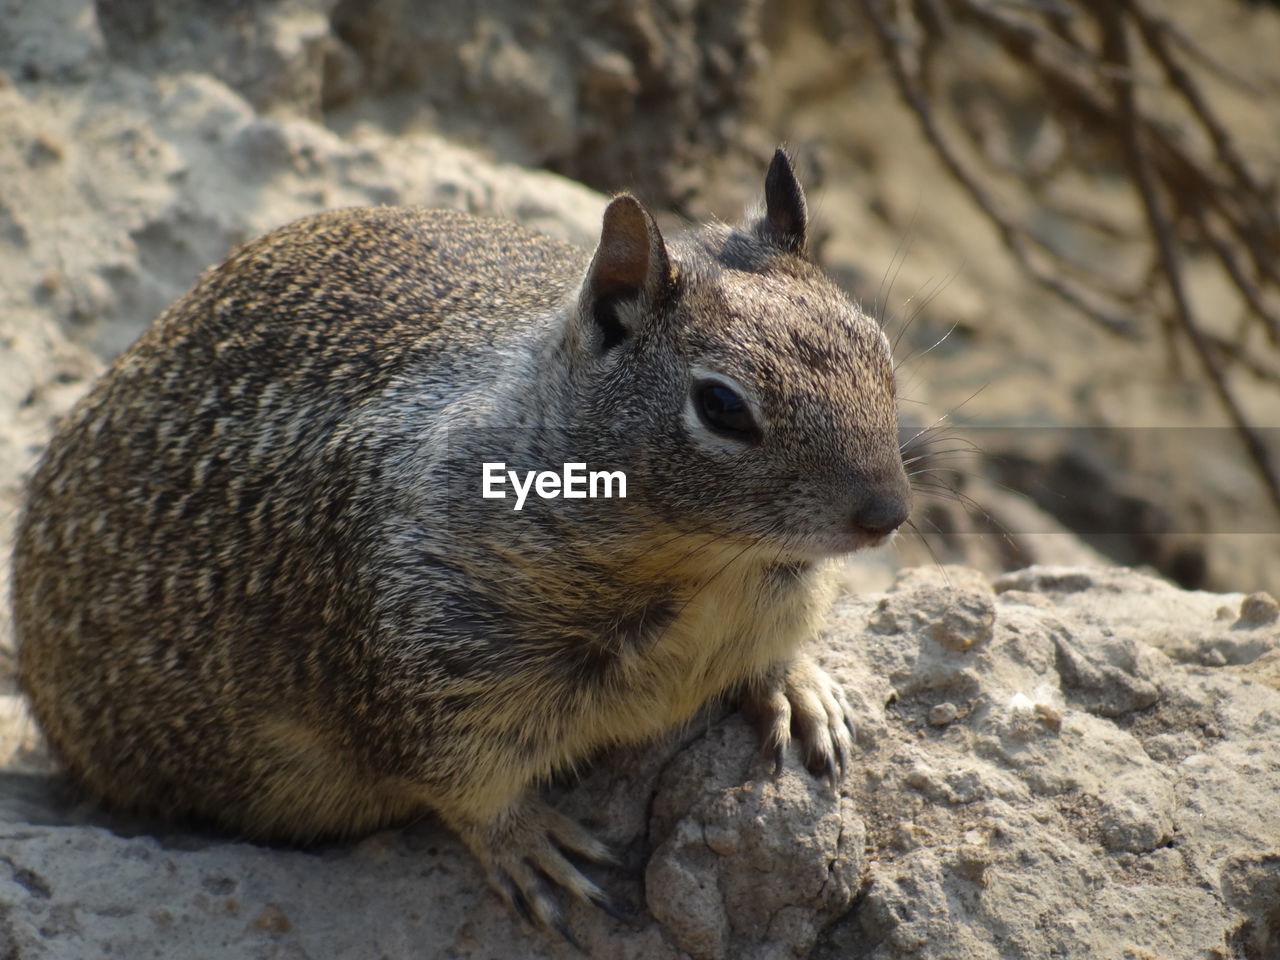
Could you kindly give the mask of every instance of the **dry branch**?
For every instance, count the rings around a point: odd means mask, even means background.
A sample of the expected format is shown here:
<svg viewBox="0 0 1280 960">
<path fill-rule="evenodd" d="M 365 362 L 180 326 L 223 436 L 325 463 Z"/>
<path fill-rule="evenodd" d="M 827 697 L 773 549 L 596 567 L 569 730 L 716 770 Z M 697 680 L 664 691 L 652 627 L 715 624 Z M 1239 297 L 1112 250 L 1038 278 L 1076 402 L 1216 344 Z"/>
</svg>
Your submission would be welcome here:
<svg viewBox="0 0 1280 960">
<path fill-rule="evenodd" d="M 1235 85 L 1246 83 L 1215 62 L 1180 26 L 1143 0 L 860 0 L 900 94 L 944 166 L 996 228 L 1006 247 L 1031 277 L 1110 332 L 1132 335 L 1156 326 L 1171 342 L 1189 347 L 1279 511 L 1280 468 L 1245 415 L 1230 383 L 1232 369 L 1264 378 L 1273 367 L 1249 358 L 1250 329 L 1257 329 L 1272 346 L 1280 343 L 1280 188 L 1254 170 L 1203 88 L 1204 75 L 1228 76 Z M 1029 170 L 1012 186 L 1007 171 L 964 148 L 954 133 L 933 59 L 944 54 L 956 31 L 968 28 L 989 37 L 1043 94 L 1046 107 L 1062 129 L 1081 131 L 1105 159 L 1090 161 L 1083 149 L 1076 149 L 1074 168 L 1098 177 L 1114 176 L 1104 165 L 1113 158 L 1122 164 L 1145 221 L 1147 267 L 1128 277 L 1117 276 L 1109 264 L 1084 265 L 1013 212 L 1002 196 L 1012 188 L 1045 205 L 1045 175 Z M 1186 290 L 1185 265 L 1203 253 L 1213 258 L 1238 299 L 1244 321 L 1233 344 L 1207 328 Z M 1139 91 L 1161 95 L 1158 110 Z"/>
</svg>

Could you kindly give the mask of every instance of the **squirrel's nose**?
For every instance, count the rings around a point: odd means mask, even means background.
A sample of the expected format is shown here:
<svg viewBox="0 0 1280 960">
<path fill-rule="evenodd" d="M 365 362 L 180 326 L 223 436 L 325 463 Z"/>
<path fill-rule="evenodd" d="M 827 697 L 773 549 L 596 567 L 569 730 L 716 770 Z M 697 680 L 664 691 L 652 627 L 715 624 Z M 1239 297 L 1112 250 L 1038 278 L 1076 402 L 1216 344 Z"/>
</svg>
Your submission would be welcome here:
<svg viewBox="0 0 1280 960">
<path fill-rule="evenodd" d="M 853 526 L 862 532 L 875 536 L 883 536 L 893 532 L 907 520 L 910 510 L 910 500 L 896 491 L 871 497 L 857 508 L 852 517 Z"/>
</svg>

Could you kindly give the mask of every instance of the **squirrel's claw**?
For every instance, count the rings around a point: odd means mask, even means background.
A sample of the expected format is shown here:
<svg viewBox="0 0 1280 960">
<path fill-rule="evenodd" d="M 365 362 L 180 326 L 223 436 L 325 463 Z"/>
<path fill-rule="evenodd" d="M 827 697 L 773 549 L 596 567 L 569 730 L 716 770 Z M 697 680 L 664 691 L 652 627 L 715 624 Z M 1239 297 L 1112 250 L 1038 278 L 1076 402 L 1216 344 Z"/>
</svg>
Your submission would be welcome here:
<svg viewBox="0 0 1280 960">
<path fill-rule="evenodd" d="M 854 732 L 849 704 L 842 691 L 829 675 L 805 656 L 782 666 L 762 681 L 749 685 L 744 693 L 744 707 L 760 731 L 762 755 L 774 757 L 774 777 L 781 772 L 783 754 L 794 733 L 799 742 L 806 768 L 816 776 L 824 776 L 834 792 L 846 770 L 853 752 Z"/>
<path fill-rule="evenodd" d="M 562 915 L 555 925 L 556 931 L 561 935 L 564 940 L 581 953 L 586 954 L 585 948 L 582 944 L 572 932 Z"/>
<path fill-rule="evenodd" d="M 517 801 L 492 823 L 460 825 L 459 832 L 487 870 L 491 886 L 531 925 L 559 933 L 565 940 L 581 950 L 581 946 L 570 931 L 561 905 L 559 891 L 566 891 L 575 898 L 597 905 L 612 915 L 615 910 L 610 897 L 571 863 L 564 853 L 576 854 L 594 861 L 616 862 L 616 857 L 608 847 L 575 822 L 536 800 L 524 799 Z"/>
<path fill-rule="evenodd" d="M 634 911 L 622 907 L 609 894 L 603 894 L 598 898 L 593 898 L 592 903 L 613 919 L 618 922 L 630 927 L 636 927 L 636 916 Z"/>
<path fill-rule="evenodd" d="M 785 744 L 779 743 L 772 748 L 773 760 L 772 775 L 775 780 L 780 777 L 785 765 Z"/>
<path fill-rule="evenodd" d="M 509 875 L 498 872 L 493 875 L 491 882 L 499 891 L 505 901 L 530 925 L 536 925 L 537 921 L 526 896 Z"/>
<path fill-rule="evenodd" d="M 761 760 L 772 762 L 771 776 L 775 779 L 780 776 L 784 766 L 786 748 L 791 739 L 791 707 L 781 683 L 774 682 L 772 676 L 765 680 L 750 684 L 744 690 L 742 704 L 744 712 L 755 726 L 759 735 Z"/>
</svg>

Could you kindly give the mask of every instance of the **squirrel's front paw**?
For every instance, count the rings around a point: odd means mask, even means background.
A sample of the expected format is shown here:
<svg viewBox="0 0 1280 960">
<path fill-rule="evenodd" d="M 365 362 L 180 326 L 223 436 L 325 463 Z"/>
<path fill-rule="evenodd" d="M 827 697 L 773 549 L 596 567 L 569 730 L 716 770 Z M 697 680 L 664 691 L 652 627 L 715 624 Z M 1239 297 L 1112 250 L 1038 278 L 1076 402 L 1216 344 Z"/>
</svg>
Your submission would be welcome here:
<svg viewBox="0 0 1280 960">
<path fill-rule="evenodd" d="M 755 724 L 760 734 L 762 753 L 773 756 L 775 777 L 781 772 L 786 747 L 794 734 L 798 738 L 806 767 L 815 775 L 825 775 L 833 790 L 843 774 L 853 748 L 853 729 L 850 707 L 842 689 L 828 674 L 808 658 L 803 656 L 776 666 L 768 675 L 747 685 L 744 691 L 743 709 Z"/>
<path fill-rule="evenodd" d="M 615 915 L 617 910 L 609 896 L 575 867 L 565 856 L 565 851 L 599 862 L 616 862 L 616 858 L 607 846 L 574 821 L 533 798 L 523 798 L 516 801 L 498 817 L 486 823 L 454 824 L 459 833 L 486 870 L 489 881 L 496 891 L 529 922 L 557 931 L 576 947 L 577 942 L 568 928 L 555 889 L 562 888 L 579 899 L 590 902 Z"/>
</svg>

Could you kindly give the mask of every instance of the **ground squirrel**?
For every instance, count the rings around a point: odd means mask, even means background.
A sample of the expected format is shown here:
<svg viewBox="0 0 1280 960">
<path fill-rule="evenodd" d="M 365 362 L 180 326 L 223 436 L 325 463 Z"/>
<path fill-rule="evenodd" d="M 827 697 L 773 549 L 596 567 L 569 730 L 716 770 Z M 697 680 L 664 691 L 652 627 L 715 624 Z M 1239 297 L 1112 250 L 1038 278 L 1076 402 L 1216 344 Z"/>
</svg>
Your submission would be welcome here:
<svg viewBox="0 0 1280 960">
<path fill-rule="evenodd" d="M 309 216 L 248 244 L 208 272 L 124 353 L 63 422 L 33 476 L 16 543 L 13 596 L 21 684 L 51 745 L 76 780 L 112 805 L 152 815 L 206 818 L 247 837 L 302 839 L 358 834 L 434 809 L 467 843 L 500 893 L 542 923 L 564 929 L 556 885 L 598 904 L 606 897 L 563 853 L 606 858 L 605 845 L 536 797 L 539 782 L 611 745 L 636 742 L 683 724 L 714 697 L 740 695 L 779 760 L 794 731 L 809 769 L 832 776 L 851 746 L 842 692 L 800 649 L 824 611 L 827 559 L 884 540 L 907 518 L 909 497 L 897 436 L 893 366 L 886 337 L 806 256 L 806 203 L 787 156 L 779 150 L 766 174 L 764 210 L 740 226 L 709 224 L 664 240 L 649 212 L 630 194 L 610 201 L 594 254 L 498 221 L 430 209 L 361 208 Z M 522 507 L 481 493 L 483 463 L 554 470 L 573 462 L 626 475 L 626 499 L 527 500 Z"/>
</svg>

